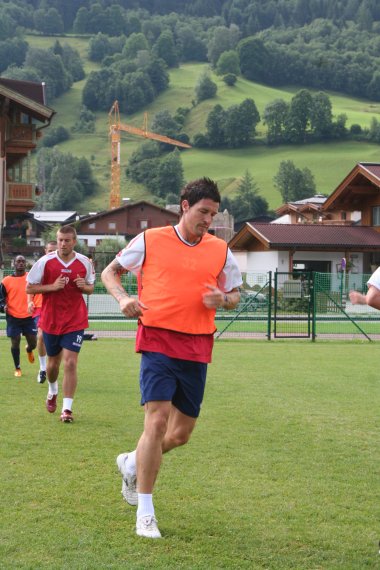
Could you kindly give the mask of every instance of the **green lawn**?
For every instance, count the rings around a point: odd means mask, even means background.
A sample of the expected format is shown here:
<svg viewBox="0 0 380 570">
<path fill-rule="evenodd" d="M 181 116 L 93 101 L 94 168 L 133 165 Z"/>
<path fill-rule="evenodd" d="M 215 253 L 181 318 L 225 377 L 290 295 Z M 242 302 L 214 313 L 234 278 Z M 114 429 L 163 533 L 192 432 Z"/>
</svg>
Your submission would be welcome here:
<svg viewBox="0 0 380 570">
<path fill-rule="evenodd" d="M 217 341 L 202 413 L 190 444 L 165 456 L 155 495 L 156 513 L 164 540 L 152 541 L 137 538 L 134 533 L 134 512 L 120 497 L 120 479 L 114 463 L 116 454 L 133 448 L 142 428 L 143 414 L 139 405 L 138 378 L 139 357 L 134 353 L 133 340 L 103 340 L 85 343 L 80 357 L 79 384 L 74 407 L 76 422 L 64 425 L 44 410 L 46 387 L 36 384 L 36 369 L 22 357 L 23 378 L 14 379 L 8 340 L 0 337 L 2 418 L 0 483 L 2 488 L 1 517 L 0 567 L 6 569 L 172 569 L 358 570 L 378 568 L 378 536 L 379 499 L 378 488 L 379 427 L 378 412 L 379 390 L 377 363 L 380 357 L 379 343 L 320 342 L 316 344 L 293 341 Z"/>
</svg>

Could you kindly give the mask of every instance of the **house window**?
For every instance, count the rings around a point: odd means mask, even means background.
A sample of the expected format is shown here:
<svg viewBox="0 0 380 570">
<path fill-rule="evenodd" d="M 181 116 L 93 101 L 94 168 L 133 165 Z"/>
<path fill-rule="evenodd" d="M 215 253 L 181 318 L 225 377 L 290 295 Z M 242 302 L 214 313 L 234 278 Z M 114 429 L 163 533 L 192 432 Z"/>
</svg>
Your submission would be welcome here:
<svg viewBox="0 0 380 570">
<path fill-rule="evenodd" d="M 148 220 L 140 220 L 140 228 L 143 229 L 143 230 L 148 228 Z"/>
<path fill-rule="evenodd" d="M 102 243 L 102 239 L 96 239 L 96 246 L 98 246 Z"/>
<path fill-rule="evenodd" d="M 96 227 L 96 223 L 94 222 L 90 223 L 89 222 L 88 228 L 91 229 L 95 229 Z"/>
<path fill-rule="evenodd" d="M 376 206 L 372 208 L 372 225 L 375 226 L 380 226 L 380 206 Z"/>
<path fill-rule="evenodd" d="M 347 213 L 345 212 L 341 212 L 341 220 L 346 220 L 347 218 Z"/>
<path fill-rule="evenodd" d="M 114 222 L 109 222 L 108 225 L 108 229 L 111 230 L 115 230 L 116 228 L 116 223 Z"/>
</svg>

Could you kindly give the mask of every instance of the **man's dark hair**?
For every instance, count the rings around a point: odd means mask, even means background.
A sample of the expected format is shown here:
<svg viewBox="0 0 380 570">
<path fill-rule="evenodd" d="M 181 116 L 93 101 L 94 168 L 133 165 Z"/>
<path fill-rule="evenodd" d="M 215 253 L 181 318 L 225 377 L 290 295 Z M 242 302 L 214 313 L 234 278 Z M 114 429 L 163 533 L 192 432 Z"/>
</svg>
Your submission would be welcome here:
<svg viewBox="0 0 380 570">
<path fill-rule="evenodd" d="M 182 208 L 182 204 L 183 200 L 187 200 L 190 207 L 198 202 L 203 199 L 209 199 L 220 204 L 221 200 L 221 196 L 216 183 L 210 179 L 206 177 L 189 182 L 182 190 L 180 197 L 180 203 L 181 213 L 183 212 Z"/>
</svg>

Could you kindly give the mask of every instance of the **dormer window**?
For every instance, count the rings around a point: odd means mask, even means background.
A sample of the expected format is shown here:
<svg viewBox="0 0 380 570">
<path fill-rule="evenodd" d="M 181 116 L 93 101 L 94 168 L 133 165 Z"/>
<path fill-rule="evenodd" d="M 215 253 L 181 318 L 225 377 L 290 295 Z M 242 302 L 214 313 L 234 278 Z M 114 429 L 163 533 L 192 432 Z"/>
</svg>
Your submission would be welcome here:
<svg viewBox="0 0 380 570">
<path fill-rule="evenodd" d="M 372 225 L 377 227 L 380 226 L 380 206 L 376 206 L 372 208 Z"/>
</svg>

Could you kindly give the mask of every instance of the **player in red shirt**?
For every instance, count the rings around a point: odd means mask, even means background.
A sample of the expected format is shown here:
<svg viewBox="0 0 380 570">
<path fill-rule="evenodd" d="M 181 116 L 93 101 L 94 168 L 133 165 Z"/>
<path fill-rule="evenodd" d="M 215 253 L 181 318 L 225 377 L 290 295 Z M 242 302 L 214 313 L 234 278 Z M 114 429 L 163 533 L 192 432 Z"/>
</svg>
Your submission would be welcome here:
<svg viewBox="0 0 380 570">
<path fill-rule="evenodd" d="M 73 250 L 76 243 L 76 230 L 71 226 L 62 226 L 57 233 L 57 251 L 42 257 L 32 268 L 28 275 L 27 294 L 43 293 L 43 301 L 39 325 L 42 331 L 48 357 L 47 368 L 47 374 L 49 389 L 46 404 L 47 410 L 51 413 L 55 412 L 57 405 L 58 385 L 57 380 L 62 359 L 64 371 L 62 387 L 63 391 L 63 404 L 60 420 L 69 424 L 73 421 L 72 410 L 72 405 L 77 383 L 77 362 L 85 330 L 88 326 L 88 311 L 82 294 L 91 294 L 94 289 L 95 275 L 92 263 L 87 257 Z"/>
</svg>

